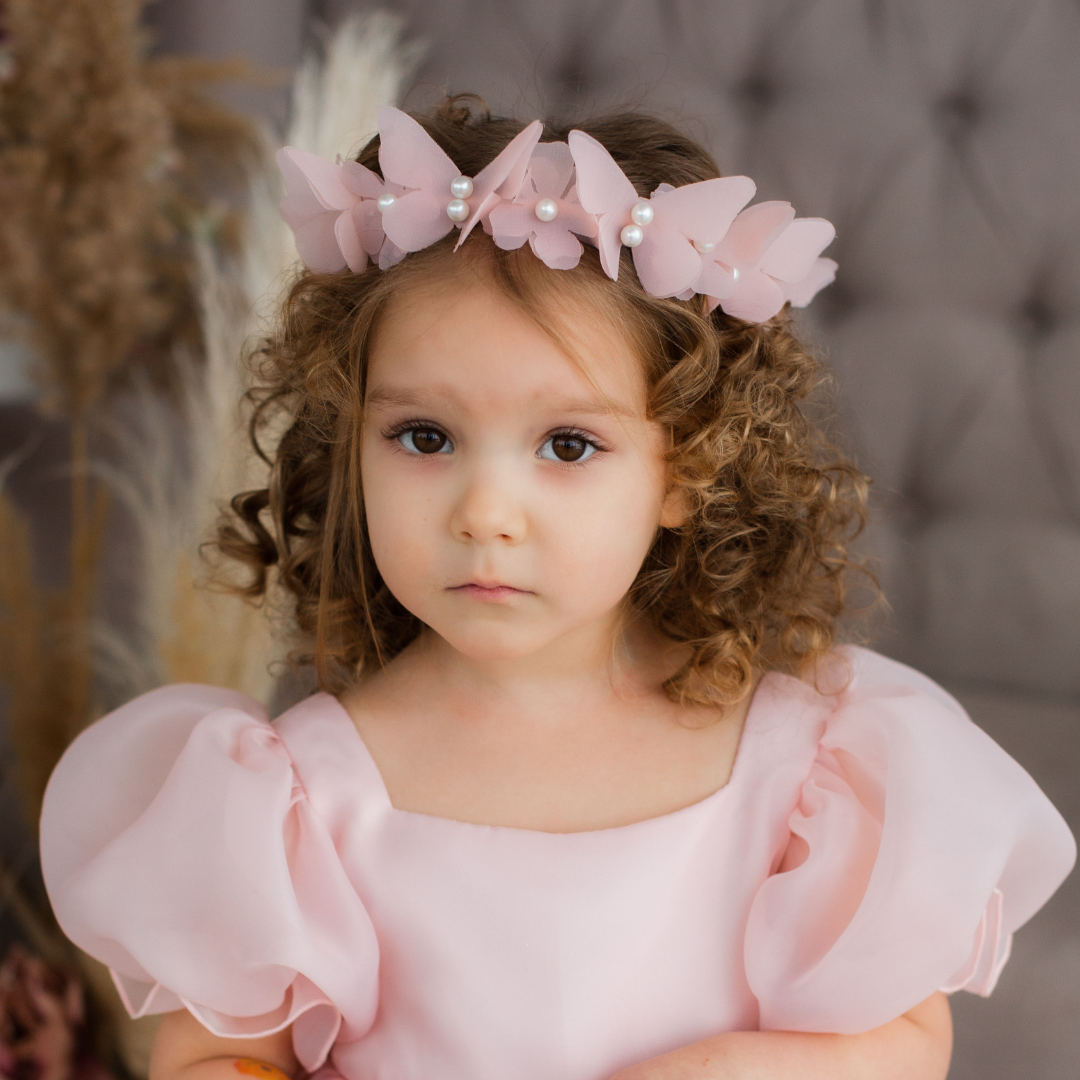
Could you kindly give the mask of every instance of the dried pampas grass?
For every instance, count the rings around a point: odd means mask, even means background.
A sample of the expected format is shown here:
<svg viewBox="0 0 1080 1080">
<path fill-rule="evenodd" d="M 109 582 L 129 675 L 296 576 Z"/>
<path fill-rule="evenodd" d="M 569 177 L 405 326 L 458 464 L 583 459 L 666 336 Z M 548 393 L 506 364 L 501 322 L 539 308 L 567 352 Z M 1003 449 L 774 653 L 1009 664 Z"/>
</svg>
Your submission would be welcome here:
<svg viewBox="0 0 1080 1080">
<path fill-rule="evenodd" d="M 124 635 L 100 626 L 97 635 L 101 674 L 112 704 L 167 682 L 202 682 L 239 689 L 264 702 L 270 698 L 273 651 L 268 614 L 206 584 L 207 568 L 199 560 L 200 545 L 211 533 L 219 508 L 232 494 L 254 484 L 261 464 L 248 447 L 240 403 L 248 384 L 242 356 L 250 327 L 251 303 L 240 282 L 223 271 L 219 255 L 205 237 L 196 239 L 197 293 L 203 337 L 203 360 L 179 352 L 175 360 L 178 397 L 166 398 L 144 379 L 122 403 L 110 427 L 114 453 L 98 468 L 127 512 L 134 528 L 140 562 L 134 634 Z"/>
<path fill-rule="evenodd" d="M 291 238 L 277 214 L 279 186 L 269 138 L 199 94 L 202 84 L 243 72 L 174 59 L 146 62 L 140 28 L 141 0 L 4 0 L 0 7 L 0 184 L 6 203 L 0 226 L 0 310 L 9 331 L 24 331 L 33 345 L 48 406 L 71 420 L 73 534 L 69 585 L 52 594 L 35 583 L 29 522 L 3 490 L 6 467 L 0 469 L 0 664 L 11 741 L 30 824 L 36 822 L 47 777 L 70 740 L 103 709 L 163 683 L 190 680 L 240 689 L 268 703 L 274 650 L 271 613 L 204 584 L 213 571 L 199 557 L 220 507 L 232 494 L 261 482 L 262 465 L 249 449 L 240 403 L 250 383 L 244 357 L 297 261 Z M 352 149 L 374 130 L 377 107 L 395 101 L 419 57 L 418 48 L 401 42 L 401 22 L 383 12 L 348 19 L 297 75 L 291 142 L 330 156 Z M 126 511 L 138 545 L 130 572 L 137 582 L 135 630 L 93 622 L 93 597 L 108 508 L 107 490 Z M 110 1019 L 100 1027 L 134 1076 L 146 1076 L 151 1020 L 127 1021 L 101 965 L 75 954 L 93 1000 Z M 0 899 L 43 954 L 74 952 L 47 915 L 0 873 Z M 247 221 L 213 205 L 212 195 L 238 182 L 248 186 Z M 105 461 L 90 463 L 90 429 L 107 431 L 112 450 Z"/>
<path fill-rule="evenodd" d="M 413 76 L 425 50 L 423 43 L 403 41 L 403 19 L 385 10 L 352 15 L 343 20 L 331 34 L 324 34 L 323 52 L 310 52 L 301 65 L 294 84 L 292 115 L 287 143 L 334 160 L 339 155 L 346 157 L 356 153 L 377 130 L 377 110 L 384 105 L 398 103 L 405 81 Z"/>
<path fill-rule="evenodd" d="M 163 102 L 142 79 L 140 0 L 5 0 L 2 15 L 11 68 L 9 78 L 0 85 L 0 175 L 4 183 L 5 219 L 0 234 L 0 291 L 5 309 L 22 314 L 40 364 L 37 373 L 55 409 L 73 417 L 85 415 L 138 341 L 155 335 L 168 320 L 168 309 L 154 265 L 155 249 L 171 240 L 175 229 L 161 211 L 171 152 L 170 120 Z"/>
<path fill-rule="evenodd" d="M 239 689 L 267 704 L 272 694 L 271 662 L 284 651 L 271 629 L 282 621 L 274 610 L 243 602 L 218 587 L 228 570 L 199 559 L 200 543 L 210 538 L 217 515 L 232 495 L 264 483 L 266 466 L 251 451 L 240 403 L 252 380 L 244 358 L 275 311 L 277 299 L 295 270 L 297 258 L 291 235 L 277 211 L 282 186 L 273 159 L 274 141 L 264 132 L 259 156 L 249 173 L 246 224 L 237 251 L 225 251 L 211 228 L 196 229 L 194 245 L 202 363 L 181 351 L 174 359 L 178 399 L 165 400 L 145 381 L 134 389 L 113 436 L 118 453 L 103 472 L 136 528 L 141 561 L 137 632 L 126 637 L 102 627 L 98 635 L 102 673 L 115 703 L 167 681 L 197 681 Z M 383 12 L 351 17 L 325 38 L 323 52 L 307 56 L 295 81 L 289 142 L 332 157 L 371 135 L 378 107 L 396 102 L 421 53 L 417 46 L 401 42 L 402 20 Z M 274 431 L 260 433 L 264 446 L 273 444 Z"/>
<path fill-rule="evenodd" d="M 137 370 L 167 386 L 176 343 L 199 349 L 187 224 L 259 157 L 258 140 L 250 123 L 212 103 L 202 90 L 207 83 L 245 74 L 236 64 L 211 65 L 187 60 L 146 61 L 141 0 L 6 0 L 0 7 L 3 52 L 0 73 L 0 183 L 5 209 L 0 224 L 0 331 L 30 339 L 46 410 L 64 415 L 72 426 L 70 471 L 72 526 L 68 583 L 61 592 L 44 596 L 34 588 L 31 564 L 19 554 L 26 526 L 10 502 L 0 512 L 8 581 L 4 617 L 21 632 L 0 662 L 29 820 L 35 821 L 45 780 L 64 745 L 98 713 L 91 624 L 109 495 L 90 469 L 89 433 L 92 418 L 105 408 L 110 392 Z M 229 214 L 219 214 L 218 233 L 223 239 L 231 232 Z"/>
<path fill-rule="evenodd" d="M 0 464 L 0 681 L 4 688 L 8 734 L 14 758 L 15 782 L 23 797 L 27 823 L 35 826 L 46 782 L 62 751 L 85 724 L 84 705 L 89 692 L 88 624 L 80 620 L 80 594 L 72 588 L 49 590 L 38 585 L 35 575 L 30 521 L 5 490 L 6 476 L 20 463 L 15 456 Z M 99 550 L 105 522 L 105 501 L 100 500 L 85 531 L 84 547 L 76 553 L 83 564 Z M 94 570 L 85 565 L 75 568 L 86 580 Z"/>
</svg>

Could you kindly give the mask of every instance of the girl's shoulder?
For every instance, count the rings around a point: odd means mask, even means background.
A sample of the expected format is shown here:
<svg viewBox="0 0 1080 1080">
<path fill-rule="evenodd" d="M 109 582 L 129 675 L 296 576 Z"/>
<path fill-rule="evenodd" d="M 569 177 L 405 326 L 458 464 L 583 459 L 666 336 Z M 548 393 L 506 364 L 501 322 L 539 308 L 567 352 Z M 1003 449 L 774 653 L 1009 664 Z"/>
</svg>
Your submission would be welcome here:
<svg viewBox="0 0 1080 1080">
<path fill-rule="evenodd" d="M 976 725 L 956 698 L 929 677 L 900 662 L 861 646 L 840 646 L 825 657 L 813 670 L 799 678 L 777 672 L 766 673 L 758 686 L 746 724 L 746 756 L 773 760 L 787 759 L 794 768 L 809 768 L 824 750 L 859 755 L 871 771 L 880 771 L 887 766 L 948 771 L 975 753 L 991 771 L 1016 777 L 1027 774 Z M 888 763 L 886 745 L 897 751 L 902 743 L 910 744 L 914 754 L 902 762 L 894 756 Z"/>
<path fill-rule="evenodd" d="M 313 806 L 289 740 L 334 757 L 336 744 L 347 745 L 348 720 L 335 714 L 336 699 L 320 694 L 295 707 L 275 726 L 259 703 L 237 692 L 202 685 L 172 685 L 146 693 L 99 720 L 76 738 L 53 772 L 44 799 L 40 835 L 43 877 L 60 927 L 81 948 L 110 967 L 123 1003 L 134 1017 L 186 1007 L 212 1032 L 223 1037 L 252 1037 L 294 1024 L 294 1045 L 308 1072 L 320 1066 L 339 1029 L 364 1030 L 373 1017 L 378 946 L 371 921 L 343 868 L 327 826 Z M 321 726 L 326 718 L 342 721 L 328 746 Z"/>
<path fill-rule="evenodd" d="M 1044 904 L 1073 867 L 1077 850 L 1068 826 L 1028 773 L 973 722 L 956 699 L 923 674 L 865 649 L 845 647 L 832 654 L 812 679 L 798 680 L 775 673 L 764 678 L 748 720 L 748 755 L 759 776 L 756 792 L 777 784 L 778 819 L 773 871 L 757 892 L 747 921 L 747 977 L 761 1004 L 762 1027 L 849 1031 L 867 1030 L 907 1010 L 937 989 L 990 993 L 1008 957 L 1012 934 Z"/>
</svg>

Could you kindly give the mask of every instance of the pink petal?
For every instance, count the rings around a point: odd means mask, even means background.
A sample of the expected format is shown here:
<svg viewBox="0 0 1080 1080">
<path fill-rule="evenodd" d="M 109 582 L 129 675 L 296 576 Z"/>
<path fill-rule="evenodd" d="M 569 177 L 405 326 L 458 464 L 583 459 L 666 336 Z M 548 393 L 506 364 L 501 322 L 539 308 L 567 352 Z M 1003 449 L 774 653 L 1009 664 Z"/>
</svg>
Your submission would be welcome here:
<svg viewBox="0 0 1080 1080">
<path fill-rule="evenodd" d="M 693 287 L 695 292 L 705 294 L 717 300 L 724 299 L 733 295 L 736 288 L 736 279 L 731 268 L 722 263 L 712 260 L 703 260 L 701 272 Z"/>
<path fill-rule="evenodd" d="M 633 252 L 635 267 L 642 285 L 646 292 L 658 297 L 675 296 L 693 285 L 702 271 L 702 259 L 690 241 L 680 232 L 670 225 L 664 226 L 658 217 L 644 228 L 645 240 Z"/>
<path fill-rule="evenodd" d="M 287 212 L 298 221 L 306 220 L 317 214 L 325 212 L 329 209 L 317 198 L 302 174 L 283 153 L 280 149 L 277 157 L 279 168 L 286 182 L 286 194 L 280 203 L 283 215 Z M 292 220 L 286 218 L 287 223 L 292 227 Z"/>
<path fill-rule="evenodd" d="M 589 212 L 597 215 L 626 214 L 639 199 L 636 190 L 603 145 L 583 131 L 573 130 L 568 134 L 568 144 L 576 166 L 578 196 L 582 206 Z M 619 230 L 626 224 L 625 220 L 619 220 Z"/>
<path fill-rule="evenodd" d="M 352 214 L 356 229 L 362 245 L 368 255 L 374 257 L 380 253 L 385 240 L 385 234 L 382 223 L 382 215 L 378 208 L 377 203 L 371 200 L 365 199 L 352 208 Z"/>
<path fill-rule="evenodd" d="M 316 155 L 293 147 L 285 147 L 277 152 L 276 159 L 290 194 L 298 193 L 305 184 L 325 209 L 345 210 L 356 201 L 356 197 L 343 185 L 340 166 Z"/>
<path fill-rule="evenodd" d="M 706 180 L 665 191 L 658 190 L 650 201 L 656 217 L 646 230 L 651 231 L 659 226 L 666 230 L 677 230 L 687 239 L 716 244 L 720 242 L 742 208 L 753 196 L 755 189 L 753 181 L 743 175 Z"/>
<path fill-rule="evenodd" d="M 382 214 L 382 226 L 388 238 L 398 247 L 407 252 L 422 250 L 448 234 L 454 226 L 454 222 L 447 216 L 446 209 L 449 199 L 434 194 L 429 189 L 413 190 L 398 198 Z"/>
<path fill-rule="evenodd" d="M 515 136 L 496 158 L 481 170 L 473 180 L 474 190 L 468 201 L 471 211 L 470 217 L 463 223 L 456 247 L 460 247 L 477 223 L 488 215 L 501 200 L 513 200 L 520 192 L 530 157 L 543 131 L 543 125 L 539 120 L 535 120 Z"/>
<path fill-rule="evenodd" d="M 600 217 L 598 225 L 598 233 L 595 239 L 599 252 L 602 267 L 606 274 L 613 280 L 617 280 L 619 269 L 622 244 L 620 235 L 622 227 L 621 219 L 615 215 L 609 214 Z"/>
<path fill-rule="evenodd" d="M 337 244 L 334 229 L 339 211 L 326 208 L 323 201 L 319 199 L 303 171 L 286 150 L 278 150 L 276 160 L 285 180 L 288 193 L 282 198 L 279 205 L 282 217 L 293 233 L 298 253 L 305 266 L 316 272 L 335 272 L 343 268 L 345 263 Z"/>
<path fill-rule="evenodd" d="M 388 187 L 379 176 L 356 161 L 346 161 L 341 164 L 341 182 L 352 193 L 365 199 L 378 199 Z M 401 194 L 399 190 L 394 190 L 393 194 Z M 397 189 L 400 185 L 392 185 Z"/>
<path fill-rule="evenodd" d="M 769 246 L 794 218 L 794 209 L 787 202 L 769 201 L 746 208 L 736 217 L 727 233 L 713 254 L 713 258 L 733 267 L 749 269 L 757 266 Z"/>
<path fill-rule="evenodd" d="M 306 226 L 309 222 L 323 215 L 329 215 L 331 222 L 335 219 L 338 211 L 325 209 L 309 190 L 304 192 L 286 194 L 279 202 L 279 208 L 282 218 L 294 232 L 299 228 Z"/>
<path fill-rule="evenodd" d="M 584 249 L 579 240 L 556 220 L 549 222 L 537 222 L 537 228 L 530 240 L 530 245 L 534 254 L 552 269 L 569 270 L 577 266 Z"/>
<path fill-rule="evenodd" d="M 379 253 L 379 264 L 380 270 L 386 270 L 396 265 L 402 261 L 408 253 L 404 250 L 398 247 L 387 237 Z"/>
<path fill-rule="evenodd" d="M 530 236 L 535 225 L 539 224 L 531 209 L 523 205 L 505 202 L 493 209 L 488 219 L 495 242 L 502 249 L 511 250 L 521 247 Z"/>
<path fill-rule="evenodd" d="M 379 161 L 384 176 L 387 180 L 411 190 L 422 190 L 442 200 L 442 211 L 445 215 L 445 204 L 451 200 L 450 183 L 460 174 L 460 170 L 417 121 L 407 114 L 389 105 L 378 109 L 378 128 L 380 135 Z"/>
<path fill-rule="evenodd" d="M 559 212 L 557 220 L 563 221 L 566 228 L 582 237 L 594 238 L 598 235 L 599 229 L 596 216 L 591 214 L 582 207 L 576 196 L 576 188 L 571 187 L 564 199 L 559 200 Z"/>
<path fill-rule="evenodd" d="M 822 250 L 830 244 L 835 237 L 835 227 L 829 222 L 818 217 L 793 220 L 767 249 L 760 263 L 761 269 L 773 277 L 786 282 L 798 282 L 807 276 Z"/>
<path fill-rule="evenodd" d="M 782 282 L 780 286 L 787 300 L 795 307 L 806 307 L 819 290 L 828 285 L 835 279 L 837 264 L 834 260 L 827 258 L 818 258 L 802 281 L 792 283 Z"/>
<path fill-rule="evenodd" d="M 529 163 L 527 177 L 531 181 L 538 198 L 552 198 L 558 200 L 564 198 L 574 170 L 574 161 L 568 145 L 564 143 L 538 143 L 532 153 Z"/>
<path fill-rule="evenodd" d="M 368 255 L 364 248 L 351 211 L 344 211 L 338 216 L 334 229 L 336 241 L 348 267 L 353 273 L 358 273 L 365 269 L 368 263 Z"/>
<path fill-rule="evenodd" d="M 340 271 L 346 264 L 335 235 L 335 225 L 338 214 L 332 211 L 319 214 L 298 226 L 290 222 L 298 253 L 305 266 L 318 273 L 330 273 Z"/>
<path fill-rule="evenodd" d="M 785 301 L 784 295 L 779 285 L 770 277 L 758 270 L 742 271 L 732 296 L 721 299 L 720 303 L 726 313 L 749 322 L 764 322 L 776 315 L 782 308 Z"/>
</svg>

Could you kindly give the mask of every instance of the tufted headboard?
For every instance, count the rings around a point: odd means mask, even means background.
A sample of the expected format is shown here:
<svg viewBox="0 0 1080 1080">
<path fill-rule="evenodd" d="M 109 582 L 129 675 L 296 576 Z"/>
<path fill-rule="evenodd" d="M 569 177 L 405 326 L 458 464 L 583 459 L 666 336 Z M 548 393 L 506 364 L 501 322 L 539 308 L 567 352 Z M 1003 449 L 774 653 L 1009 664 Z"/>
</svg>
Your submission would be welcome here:
<svg viewBox="0 0 1080 1080">
<path fill-rule="evenodd" d="M 443 88 L 477 91 L 499 112 L 576 115 L 621 103 L 655 110 L 706 140 L 724 172 L 751 174 L 762 198 L 788 198 L 802 215 L 823 215 L 837 224 L 840 277 L 808 311 L 805 324 L 836 372 L 837 428 L 876 483 L 876 521 L 864 543 L 875 556 L 892 611 L 879 625 L 876 646 L 954 685 L 970 684 L 1080 699 L 1080 4 L 1075 0 L 530 0 L 384 0 L 430 48 L 409 103 L 426 104 Z M 304 0 L 228 0 L 233 22 L 259 34 L 297 34 Z M 364 0 L 312 0 L 306 11 L 331 23 L 348 11 L 374 6 Z M 211 0 L 183 0 L 207 19 Z M 260 9 L 253 22 L 242 9 Z"/>
</svg>

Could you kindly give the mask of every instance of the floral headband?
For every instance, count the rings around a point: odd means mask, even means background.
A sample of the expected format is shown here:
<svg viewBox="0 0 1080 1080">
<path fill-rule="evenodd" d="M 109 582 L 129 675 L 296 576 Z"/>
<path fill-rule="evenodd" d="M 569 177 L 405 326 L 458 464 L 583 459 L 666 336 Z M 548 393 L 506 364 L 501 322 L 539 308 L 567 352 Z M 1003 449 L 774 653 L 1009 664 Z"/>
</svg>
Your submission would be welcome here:
<svg viewBox="0 0 1080 1080">
<path fill-rule="evenodd" d="M 372 259 L 384 270 L 446 236 L 456 226 L 460 231 L 455 251 L 479 222 L 501 249 L 516 249 L 528 242 L 534 254 L 552 269 L 573 269 L 583 253 L 582 239 L 598 247 L 603 270 L 617 280 L 621 247 L 630 247 L 641 286 L 653 296 L 686 299 L 701 293 L 727 313 L 750 322 L 766 322 L 788 302 L 801 308 L 835 278 L 837 263 L 819 254 L 835 237 L 835 228 L 823 218 L 796 218 L 790 203 L 773 201 L 746 207 L 757 187 L 747 176 L 717 178 L 677 187 L 662 183 L 649 198 L 641 197 L 606 149 L 588 134 L 574 129 L 565 143 L 539 143 L 544 125 L 534 120 L 473 178 L 465 176 L 416 120 L 400 110 L 385 106 L 378 113 L 382 178 L 356 161 L 332 162 L 291 146 L 278 151 L 277 160 L 288 190 L 280 205 L 304 264 L 315 272 L 362 271 Z"/>
</svg>

